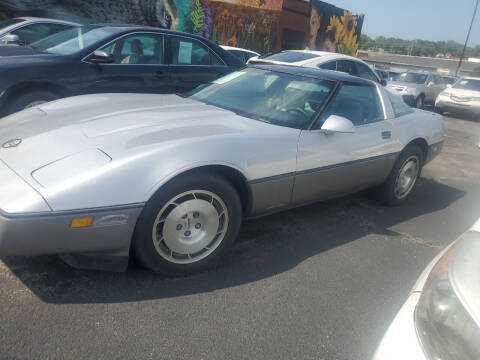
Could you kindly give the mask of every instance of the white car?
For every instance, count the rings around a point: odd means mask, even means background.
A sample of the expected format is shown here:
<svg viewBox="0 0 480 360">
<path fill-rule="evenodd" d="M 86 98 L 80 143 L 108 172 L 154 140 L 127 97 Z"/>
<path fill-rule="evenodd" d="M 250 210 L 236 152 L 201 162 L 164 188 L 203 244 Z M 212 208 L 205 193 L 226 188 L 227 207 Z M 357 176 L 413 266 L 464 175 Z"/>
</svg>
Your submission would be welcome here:
<svg viewBox="0 0 480 360">
<path fill-rule="evenodd" d="M 19 17 L 5 20 L 0 20 L 0 45 L 12 44 L 23 45 L 27 45 L 40 40 L 56 33 L 73 27 L 80 26 L 80 24 L 61 20 L 31 17 Z"/>
<path fill-rule="evenodd" d="M 338 71 L 347 73 L 351 75 L 374 81 L 386 86 L 386 81 L 381 79 L 372 69 L 367 63 L 357 58 L 350 56 L 332 52 L 305 50 L 285 50 L 263 57 L 248 60 L 248 64 L 278 64 L 317 68 L 328 70 Z"/>
<path fill-rule="evenodd" d="M 462 114 L 480 117 L 480 78 L 468 77 L 460 79 L 452 85 L 447 85 L 446 89 L 437 96 L 435 103 L 435 110 L 439 113 L 448 112 L 454 114 Z"/>
<path fill-rule="evenodd" d="M 448 360 L 480 360 L 480 263 L 478 259 L 480 255 L 480 218 L 471 228 L 437 256 L 427 267 L 419 278 L 411 291 L 409 296 L 388 329 L 374 355 L 373 360 L 425 360 L 429 359 Z"/>
<path fill-rule="evenodd" d="M 422 167 L 440 152 L 444 138 L 443 116 L 437 114 L 411 109 L 402 100 L 374 82 L 338 72 L 289 66 L 270 65 L 250 67 L 231 73 L 185 95 L 133 94 L 96 94 L 73 97 L 47 103 L 21 111 L 2 119 L 0 129 L 0 255 L 27 255 L 60 254 L 71 264 L 81 267 L 104 267 L 115 262 L 126 267 L 131 248 L 144 265 L 153 271 L 171 275 L 192 273 L 212 266 L 233 244 L 243 218 L 254 217 L 374 187 L 388 204 L 399 204 L 406 200 L 420 175 Z"/>
<path fill-rule="evenodd" d="M 229 52 L 241 60 L 245 63 L 250 59 L 259 57 L 260 55 L 259 53 L 246 49 L 228 46 L 222 45 L 220 45 L 223 49 Z"/>
</svg>

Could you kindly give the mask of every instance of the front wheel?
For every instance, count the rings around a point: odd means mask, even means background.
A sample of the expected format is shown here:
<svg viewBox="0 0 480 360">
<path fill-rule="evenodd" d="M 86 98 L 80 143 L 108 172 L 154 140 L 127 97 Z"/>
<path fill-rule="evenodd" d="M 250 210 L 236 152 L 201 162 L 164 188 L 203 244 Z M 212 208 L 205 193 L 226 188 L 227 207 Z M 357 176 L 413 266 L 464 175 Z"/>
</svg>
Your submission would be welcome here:
<svg viewBox="0 0 480 360">
<path fill-rule="evenodd" d="M 237 193 L 231 184 L 224 178 L 207 174 L 193 173 L 188 176 L 183 176 L 173 180 L 160 189 L 147 203 L 140 217 L 136 227 L 134 238 L 134 249 L 137 257 L 151 271 L 171 276 L 186 275 L 202 271 L 213 266 L 230 248 L 238 234 L 242 216 L 241 202 Z"/>
<path fill-rule="evenodd" d="M 392 206 L 398 205 L 404 202 L 410 194 L 420 175 L 423 163 L 423 153 L 419 146 L 412 144 L 407 147 L 400 155 L 395 164 L 389 177 L 382 187 L 383 198 L 385 203 Z"/>
<path fill-rule="evenodd" d="M 423 109 L 424 105 L 424 97 L 423 95 L 419 95 L 416 100 L 415 103 L 415 107 L 419 109 Z"/>
</svg>

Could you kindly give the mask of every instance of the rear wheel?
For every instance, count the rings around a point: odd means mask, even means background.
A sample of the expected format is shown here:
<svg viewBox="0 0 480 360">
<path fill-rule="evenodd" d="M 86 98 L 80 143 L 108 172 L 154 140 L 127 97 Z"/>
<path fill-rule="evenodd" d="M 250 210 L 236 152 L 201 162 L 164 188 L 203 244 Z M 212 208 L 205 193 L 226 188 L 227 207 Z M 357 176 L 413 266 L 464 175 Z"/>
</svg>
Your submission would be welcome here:
<svg viewBox="0 0 480 360">
<path fill-rule="evenodd" d="M 215 265 L 219 258 L 225 254 L 233 243 L 238 233 L 242 216 L 241 202 L 238 195 L 232 185 L 223 178 L 207 174 L 194 173 L 189 176 L 183 176 L 172 181 L 160 189 L 146 205 L 137 224 L 134 237 L 134 247 L 136 255 L 147 268 L 154 272 L 173 276 L 190 274 L 204 270 Z"/>
<path fill-rule="evenodd" d="M 400 155 L 395 164 L 389 177 L 382 187 L 382 193 L 384 202 L 388 205 L 394 206 L 400 204 L 405 201 L 410 194 L 420 175 L 423 164 L 423 153 L 419 146 L 412 144 L 407 147 Z"/>
<path fill-rule="evenodd" d="M 9 109 L 9 113 L 13 113 L 21 110 L 40 105 L 41 104 L 58 99 L 58 96 L 50 92 L 46 91 L 33 91 L 27 92 L 21 94 L 14 99 Z"/>
</svg>

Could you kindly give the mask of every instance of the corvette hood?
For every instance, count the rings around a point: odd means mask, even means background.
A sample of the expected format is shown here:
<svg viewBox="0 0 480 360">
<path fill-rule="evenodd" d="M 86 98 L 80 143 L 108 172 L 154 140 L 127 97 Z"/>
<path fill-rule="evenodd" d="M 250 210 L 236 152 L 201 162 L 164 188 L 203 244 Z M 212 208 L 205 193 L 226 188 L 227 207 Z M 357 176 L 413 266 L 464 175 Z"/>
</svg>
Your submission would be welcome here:
<svg viewBox="0 0 480 360">
<path fill-rule="evenodd" d="M 37 170 L 64 159 L 83 167 L 87 161 L 100 164 L 120 158 L 126 153 L 130 154 L 157 146 L 167 146 L 172 143 L 192 141 L 205 136 L 229 136 L 247 131 L 253 131 L 268 124 L 243 118 L 228 111 L 175 95 L 121 94 L 96 94 L 74 97 L 60 100 L 22 111 L 2 119 L 0 126 L 0 159 L 27 181 Z"/>
</svg>

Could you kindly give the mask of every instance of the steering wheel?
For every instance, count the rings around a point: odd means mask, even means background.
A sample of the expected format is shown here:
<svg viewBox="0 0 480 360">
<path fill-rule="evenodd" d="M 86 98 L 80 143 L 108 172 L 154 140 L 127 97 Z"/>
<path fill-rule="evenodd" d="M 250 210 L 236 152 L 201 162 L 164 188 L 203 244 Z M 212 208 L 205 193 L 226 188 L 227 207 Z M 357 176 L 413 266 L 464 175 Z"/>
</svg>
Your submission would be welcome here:
<svg viewBox="0 0 480 360">
<path fill-rule="evenodd" d="M 296 116 L 301 115 L 304 119 L 305 120 L 309 120 L 309 116 L 304 109 L 297 107 L 298 108 L 286 109 L 285 110 L 285 111 L 291 114 Z"/>
</svg>

